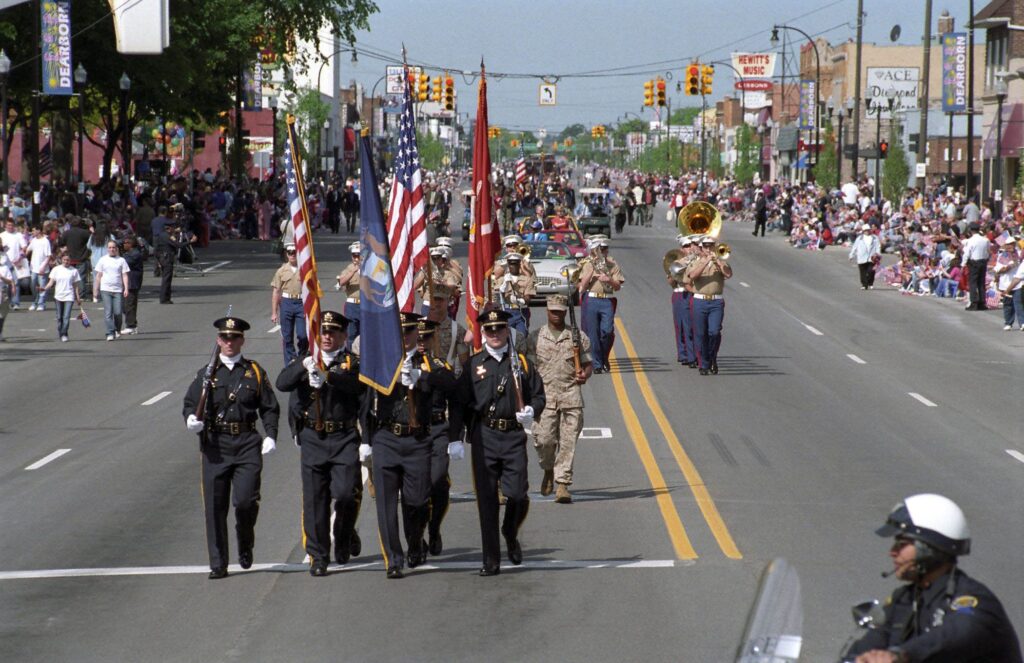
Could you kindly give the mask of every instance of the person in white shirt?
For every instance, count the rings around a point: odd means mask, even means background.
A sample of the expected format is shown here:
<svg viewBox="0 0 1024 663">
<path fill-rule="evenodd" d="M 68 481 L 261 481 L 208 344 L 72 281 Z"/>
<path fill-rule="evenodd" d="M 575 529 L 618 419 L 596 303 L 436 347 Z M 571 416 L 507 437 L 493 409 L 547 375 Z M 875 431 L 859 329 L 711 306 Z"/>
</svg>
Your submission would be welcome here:
<svg viewBox="0 0 1024 663">
<path fill-rule="evenodd" d="M 7 266 L 6 261 L 0 261 L 0 342 L 4 341 L 2 334 L 5 320 L 10 308 L 9 288 L 16 284 L 13 271 Z"/>
<path fill-rule="evenodd" d="M 11 310 L 18 310 L 20 305 L 20 279 L 29 277 L 28 264 L 25 255 L 28 243 L 23 233 L 17 230 L 13 219 L 8 219 L 5 223 L 5 230 L 0 233 L 0 243 L 10 262 L 15 276 L 15 283 L 12 289 Z"/>
<path fill-rule="evenodd" d="M 32 288 L 36 295 L 36 299 L 30 307 L 29 311 L 45 311 L 45 304 L 46 292 L 44 288 L 47 281 L 51 265 L 52 249 L 49 238 L 44 235 L 41 227 L 37 226 L 33 230 L 33 236 L 28 245 L 27 253 L 29 257 L 32 283 Z"/>
<path fill-rule="evenodd" d="M 128 274 L 130 270 L 125 260 L 119 254 L 119 250 L 116 241 L 110 240 L 106 244 L 107 254 L 98 260 L 94 267 L 95 275 L 93 289 L 93 296 L 94 300 L 101 296 L 104 308 L 104 317 L 106 325 L 106 340 L 111 341 L 120 336 L 120 330 L 122 325 L 123 305 L 124 298 L 128 296 Z"/>
<path fill-rule="evenodd" d="M 980 224 L 971 222 L 968 226 L 968 238 L 963 244 L 963 255 L 961 267 L 966 267 L 968 271 L 968 283 L 969 303 L 965 310 L 978 311 L 987 309 L 986 298 L 985 280 L 990 249 L 990 243 L 987 237 L 980 232 Z"/>
<path fill-rule="evenodd" d="M 875 275 L 875 259 L 881 255 L 879 238 L 872 231 L 871 225 L 866 223 L 861 226 L 861 233 L 854 242 L 849 253 L 849 260 L 855 260 L 858 266 L 861 286 L 864 290 L 872 289 Z"/>
<path fill-rule="evenodd" d="M 44 290 L 54 289 L 58 335 L 62 342 L 67 342 L 71 315 L 74 305 L 81 305 L 78 289 L 78 285 L 82 279 L 78 271 L 71 267 L 71 257 L 66 251 L 60 254 L 60 264 L 50 270 L 49 279 Z"/>
<path fill-rule="evenodd" d="M 1024 332 L 1024 261 L 1018 259 L 1014 237 L 1008 237 L 1004 243 L 993 271 L 998 274 L 996 289 L 1002 299 L 1004 318 L 1004 331 L 1013 330 L 1015 321 L 1020 330 Z"/>
</svg>

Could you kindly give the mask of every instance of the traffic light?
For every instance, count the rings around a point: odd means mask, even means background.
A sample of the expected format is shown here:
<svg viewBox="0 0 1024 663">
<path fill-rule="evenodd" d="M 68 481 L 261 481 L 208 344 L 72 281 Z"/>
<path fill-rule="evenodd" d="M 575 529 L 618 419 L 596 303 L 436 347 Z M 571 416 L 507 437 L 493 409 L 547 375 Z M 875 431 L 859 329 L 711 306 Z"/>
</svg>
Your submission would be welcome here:
<svg viewBox="0 0 1024 663">
<path fill-rule="evenodd" d="M 564 141 L 564 145 L 567 147 L 571 147 L 573 144 L 573 139 L 571 138 L 566 138 Z"/>
<path fill-rule="evenodd" d="M 435 102 L 440 102 L 442 97 L 442 81 L 441 76 L 435 76 L 432 81 L 431 94 L 431 100 Z"/>
<path fill-rule="evenodd" d="M 454 81 L 452 77 L 446 74 L 444 82 L 444 109 L 448 111 L 454 111 L 455 107 L 455 100 Z"/>
<path fill-rule="evenodd" d="M 193 130 L 192 135 L 192 143 L 193 149 L 200 149 L 205 148 L 205 131 Z"/>
<path fill-rule="evenodd" d="M 714 71 L 714 67 L 709 65 L 704 65 L 702 68 L 702 82 L 701 95 L 712 95 L 712 87 Z"/>
<path fill-rule="evenodd" d="M 700 89 L 700 67 L 695 63 L 688 66 L 686 70 L 685 93 L 689 96 L 698 96 L 701 94 Z"/>
<path fill-rule="evenodd" d="M 654 81 L 650 80 L 644 82 L 644 106 L 653 106 L 654 102 Z"/>
<path fill-rule="evenodd" d="M 500 138 L 501 134 L 501 128 L 496 126 L 494 127 L 488 127 L 488 138 Z"/>
<path fill-rule="evenodd" d="M 602 125 L 594 125 L 591 130 L 591 134 L 592 138 L 597 139 L 602 138 L 606 136 L 606 128 Z"/>
<path fill-rule="evenodd" d="M 666 106 L 666 84 L 665 80 L 659 77 L 656 83 L 657 101 L 657 105 L 660 107 Z"/>
<path fill-rule="evenodd" d="M 226 140 L 226 135 L 222 132 L 219 136 L 218 140 L 219 148 L 220 153 L 226 153 L 227 149 Z"/>
<path fill-rule="evenodd" d="M 881 141 L 879 145 L 879 159 L 887 159 L 888 150 L 889 146 L 887 141 Z"/>
<path fill-rule="evenodd" d="M 557 141 L 555 143 L 554 141 L 552 147 L 553 151 L 557 151 L 559 147 L 559 145 Z"/>
<path fill-rule="evenodd" d="M 509 145 L 510 143 L 510 147 L 515 148 L 519 146 L 519 141 L 516 139 L 511 139 Z"/>
<path fill-rule="evenodd" d="M 419 76 L 417 91 L 417 99 L 421 102 L 427 101 L 428 96 L 428 83 L 429 77 L 424 73 L 420 73 Z"/>
</svg>

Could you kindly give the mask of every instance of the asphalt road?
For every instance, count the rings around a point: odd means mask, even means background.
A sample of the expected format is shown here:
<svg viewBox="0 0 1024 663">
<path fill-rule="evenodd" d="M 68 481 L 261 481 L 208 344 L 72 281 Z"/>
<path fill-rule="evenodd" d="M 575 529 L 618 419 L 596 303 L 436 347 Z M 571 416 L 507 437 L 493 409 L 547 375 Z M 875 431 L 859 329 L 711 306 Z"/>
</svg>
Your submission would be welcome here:
<svg viewBox="0 0 1024 663">
<path fill-rule="evenodd" d="M 278 260 L 255 242 L 216 243 L 199 257 L 214 270 L 175 282 L 174 306 L 159 306 L 148 274 L 138 336 L 104 342 L 100 305 L 90 305 L 93 328 L 72 327 L 70 344 L 55 343 L 52 313 L 11 313 L 0 350 L 0 523 L 0 661 L 275 661 L 288 660 L 731 661 L 767 562 L 784 556 L 800 573 L 804 615 L 804 660 L 833 660 L 851 628 L 849 605 L 888 593 L 896 583 L 878 577 L 888 566 L 888 544 L 872 534 L 894 502 L 911 492 L 942 492 L 959 502 L 968 515 L 975 547 L 962 566 L 998 591 L 1017 627 L 1024 625 L 1024 584 L 1018 566 L 1024 528 L 1021 352 L 1024 334 L 1003 332 L 996 313 L 966 313 L 950 301 L 904 297 L 892 290 L 861 291 L 841 248 L 819 253 L 793 250 L 778 238 L 752 239 L 746 226 L 725 224 L 736 276 L 729 282 L 720 375 L 704 377 L 675 363 L 667 285 L 660 264 L 676 232 L 658 211 L 653 229 L 629 228 L 611 244 L 626 273 L 612 373 L 594 377 L 586 389 L 585 436 L 578 447 L 574 505 L 558 505 L 536 494 L 522 534 L 526 563 L 495 578 L 479 578 L 479 533 L 467 462 L 452 462 L 454 503 L 445 522 L 445 553 L 398 582 L 384 580 L 372 501 L 367 498 L 359 522 L 365 553 L 325 579 L 310 578 L 302 563 L 298 450 L 283 439 L 265 464 L 254 570 L 208 582 L 197 449 L 180 416 L 183 392 L 213 345 L 212 323 L 227 307 L 254 324 L 243 352 L 276 375 L 282 364 L 279 336 L 269 320 L 269 282 Z M 316 236 L 322 283 L 332 284 L 352 237 Z M 340 296 L 328 288 L 326 305 L 340 308 Z M 534 463 L 530 486 L 539 487 L 540 472 Z"/>
</svg>

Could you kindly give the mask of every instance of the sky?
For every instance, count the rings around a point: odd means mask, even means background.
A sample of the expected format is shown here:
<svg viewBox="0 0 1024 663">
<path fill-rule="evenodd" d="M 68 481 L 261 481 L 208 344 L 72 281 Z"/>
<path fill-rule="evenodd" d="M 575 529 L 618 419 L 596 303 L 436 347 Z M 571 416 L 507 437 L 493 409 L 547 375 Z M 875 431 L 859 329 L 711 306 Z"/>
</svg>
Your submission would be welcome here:
<svg viewBox="0 0 1024 663">
<path fill-rule="evenodd" d="M 855 39 L 856 0 L 722 0 L 698 3 L 691 0 L 641 0 L 618 2 L 611 0 L 375 0 L 380 10 L 370 18 L 370 31 L 359 31 L 355 47 L 398 58 L 404 42 L 411 65 L 419 63 L 465 71 L 477 71 L 482 56 L 488 71 L 489 123 L 511 129 L 556 132 L 569 125 L 607 123 L 643 110 L 643 82 L 659 75 L 676 82 L 689 60 L 727 59 L 732 51 L 770 51 L 769 37 L 773 23 L 786 24 L 836 43 Z M 864 41 L 888 45 L 894 25 L 901 27 L 898 44 L 920 44 L 924 26 L 924 0 L 864 0 Z M 360 81 L 369 91 L 388 63 L 364 54 L 355 65 L 343 57 L 342 82 Z M 476 115 L 476 78 L 455 75 L 459 113 Z M 960 28 L 967 20 L 967 1 L 939 0 L 933 4 L 933 32 L 937 17 L 947 8 Z M 538 106 L 538 88 L 542 75 L 557 81 L 557 106 Z M 733 76 L 727 68 L 718 66 L 712 99 L 717 100 L 732 88 Z M 698 103 L 669 84 L 673 107 Z M 615 70 L 614 76 L 574 78 L 573 73 Z M 975 0 L 976 12 L 988 3 Z M 649 108 L 643 119 L 655 119 Z M 976 39 L 984 39 L 983 31 L 976 32 Z M 529 77 L 503 77 L 507 73 Z"/>
</svg>

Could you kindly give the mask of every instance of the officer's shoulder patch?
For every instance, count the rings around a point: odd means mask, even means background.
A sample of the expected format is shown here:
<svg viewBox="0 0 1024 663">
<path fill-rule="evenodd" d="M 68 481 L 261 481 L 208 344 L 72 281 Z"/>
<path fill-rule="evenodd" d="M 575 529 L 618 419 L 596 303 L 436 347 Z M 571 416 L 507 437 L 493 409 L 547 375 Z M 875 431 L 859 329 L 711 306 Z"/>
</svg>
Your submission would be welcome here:
<svg viewBox="0 0 1024 663">
<path fill-rule="evenodd" d="M 953 600 L 950 604 L 950 609 L 954 612 L 973 613 L 974 608 L 978 607 L 979 601 L 975 596 L 969 595 L 962 595 L 953 599 Z"/>
</svg>

